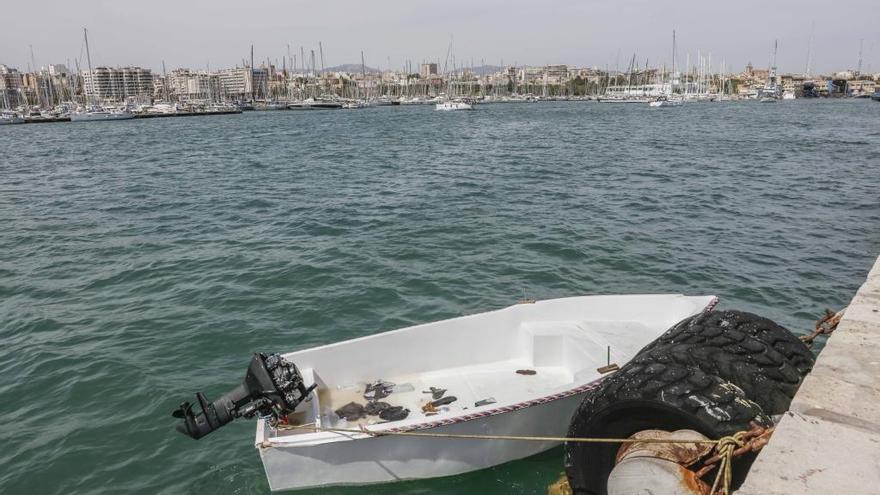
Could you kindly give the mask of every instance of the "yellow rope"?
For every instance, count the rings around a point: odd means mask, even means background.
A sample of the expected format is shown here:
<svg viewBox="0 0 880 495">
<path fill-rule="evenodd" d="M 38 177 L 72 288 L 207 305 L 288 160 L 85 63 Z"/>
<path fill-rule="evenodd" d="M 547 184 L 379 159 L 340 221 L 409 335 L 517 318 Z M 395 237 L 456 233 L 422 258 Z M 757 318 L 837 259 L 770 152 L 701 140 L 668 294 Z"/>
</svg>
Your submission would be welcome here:
<svg viewBox="0 0 880 495">
<path fill-rule="evenodd" d="M 721 440 L 692 440 L 646 439 L 622 438 L 600 438 L 566 437 L 522 436 L 471 434 L 458 434 L 427 432 L 401 431 L 373 431 L 365 428 L 361 429 L 331 428 L 306 425 L 277 425 L 276 428 L 284 430 L 302 429 L 306 430 L 358 434 L 366 434 L 372 436 L 403 436 L 437 438 L 460 439 L 495 440 L 572 442 L 577 443 L 664 443 L 707 444 L 718 445 Z"/>
<path fill-rule="evenodd" d="M 732 465 L 733 455 L 736 450 L 744 445 L 743 438 L 746 432 L 739 432 L 733 435 L 721 438 L 717 442 L 716 449 L 717 453 L 721 458 L 719 462 L 717 474 L 711 489 L 710 494 L 720 493 L 722 495 L 729 495 L 732 478 Z M 720 489 L 720 492 L 715 491 Z"/>
</svg>

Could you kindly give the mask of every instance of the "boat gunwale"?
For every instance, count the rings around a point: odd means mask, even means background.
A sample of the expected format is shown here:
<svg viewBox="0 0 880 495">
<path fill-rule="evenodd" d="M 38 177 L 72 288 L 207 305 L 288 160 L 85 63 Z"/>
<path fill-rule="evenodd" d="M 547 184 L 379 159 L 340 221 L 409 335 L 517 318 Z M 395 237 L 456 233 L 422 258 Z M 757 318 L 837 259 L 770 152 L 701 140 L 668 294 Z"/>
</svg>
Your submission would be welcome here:
<svg viewBox="0 0 880 495">
<path fill-rule="evenodd" d="M 484 410 L 476 413 L 456 414 L 440 419 L 396 427 L 390 427 L 394 421 L 370 425 L 369 433 L 352 433 L 328 431 L 318 431 L 286 436 L 267 436 L 268 424 L 264 418 L 258 419 L 255 447 L 259 449 L 285 447 L 290 448 L 313 447 L 338 441 L 348 441 L 366 439 L 382 433 L 397 433 L 430 429 L 458 424 L 516 411 L 566 398 L 587 392 L 599 386 L 602 381 L 610 375 L 605 375 L 584 384 L 548 395 L 536 397 L 523 401 Z M 437 321 L 390 331 L 323 346 L 328 347 L 348 342 L 370 338 L 376 335 L 397 332 L 446 320 Z M 703 309 L 693 315 L 709 312 L 720 302 L 719 297 L 712 295 L 710 300 Z M 449 320 L 472 317 L 520 306 L 518 304 L 495 310 L 447 319 Z M 575 296 L 571 298 L 559 298 L 551 300 L 579 298 L 592 296 Z M 673 294 L 677 296 L 692 297 L 707 297 L 705 296 L 685 296 L 681 294 Z"/>
<path fill-rule="evenodd" d="M 282 353 L 282 357 L 288 358 L 314 351 L 329 349 L 352 343 L 364 341 L 386 335 L 391 335 L 451 321 L 461 321 L 507 310 L 523 307 L 533 307 L 547 302 L 585 298 L 606 297 L 654 297 L 671 296 L 692 298 L 711 297 L 717 302 L 717 296 L 688 296 L 680 293 L 676 294 L 661 294 L 598 294 L 557 298 L 517 303 L 515 304 L 491 310 L 433 321 L 385 331 L 307 348 L 289 352 Z M 710 301 L 707 307 L 715 305 Z"/>
</svg>

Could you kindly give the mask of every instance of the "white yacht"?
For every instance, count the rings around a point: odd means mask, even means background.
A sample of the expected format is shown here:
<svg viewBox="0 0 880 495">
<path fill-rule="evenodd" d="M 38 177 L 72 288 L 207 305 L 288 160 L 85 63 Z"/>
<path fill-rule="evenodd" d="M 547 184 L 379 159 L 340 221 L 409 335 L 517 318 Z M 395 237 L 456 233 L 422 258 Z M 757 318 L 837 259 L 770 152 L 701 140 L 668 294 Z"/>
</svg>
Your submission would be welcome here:
<svg viewBox="0 0 880 495">
<path fill-rule="evenodd" d="M 462 101 L 444 101 L 446 102 L 437 103 L 434 110 L 443 111 L 473 110 L 474 109 L 472 104 Z"/>
<path fill-rule="evenodd" d="M 24 118 L 18 116 L 15 112 L 6 112 L 0 113 L 0 125 L 15 124 L 20 124 L 25 123 Z"/>
<path fill-rule="evenodd" d="M 71 114 L 70 118 L 72 122 L 100 121 L 119 120 L 126 120 L 135 118 L 135 115 L 127 109 L 117 110 L 110 110 L 96 106 L 92 106 L 85 110 L 76 112 Z"/>
<path fill-rule="evenodd" d="M 655 100 L 650 102 L 649 105 L 652 107 L 672 107 L 681 106 L 683 102 L 681 99 L 676 99 L 670 98 L 663 96 L 665 97 L 660 97 Z"/>
<path fill-rule="evenodd" d="M 679 96 L 677 97 L 673 96 L 674 92 L 675 78 L 675 65 L 676 37 L 675 32 L 673 29 L 672 44 L 672 70 L 669 75 L 668 82 L 668 86 L 664 94 L 649 103 L 650 107 L 674 107 L 681 106 L 683 102 L 683 98 Z"/>
</svg>

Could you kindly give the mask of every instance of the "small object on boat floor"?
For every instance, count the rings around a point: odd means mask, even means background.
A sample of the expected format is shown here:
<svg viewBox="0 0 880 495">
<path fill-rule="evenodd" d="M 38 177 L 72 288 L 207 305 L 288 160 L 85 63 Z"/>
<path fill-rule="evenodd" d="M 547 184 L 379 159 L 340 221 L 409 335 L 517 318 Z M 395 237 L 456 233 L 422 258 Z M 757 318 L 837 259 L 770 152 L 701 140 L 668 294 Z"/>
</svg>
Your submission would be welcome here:
<svg viewBox="0 0 880 495">
<path fill-rule="evenodd" d="M 375 401 L 389 396 L 394 390 L 395 384 L 380 379 L 375 382 L 366 385 L 364 396 L 365 399 L 369 401 Z"/>
<path fill-rule="evenodd" d="M 432 399 L 436 400 L 442 398 L 445 393 L 448 389 L 442 389 L 434 387 L 430 387 L 430 390 L 421 392 L 428 395 L 428 393 L 432 394 Z"/>
<path fill-rule="evenodd" d="M 456 401 L 458 397 L 452 396 L 449 396 L 436 400 L 429 404 L 435 408 L 446 405 L 450 404 Z"/>
<path fill-rule="evenodd" d="M 334 411 L 339 418 L 343 418 L 349 421 L 355 421 L 364 417 L 365 417 L 365 408 L 360 404 L 355 402 L 351 402 Z"/>
<path fill-rule="evenodd" d="M 424 404 L 421 409 L 427 415 L 432 415 L 437 413 L 437 408 L 433 406 L 432 402 L 427 402 L 429 403 Z"/>
<path fill-rule="evenodd" d="M 397 421 L 405 419 L 408 415 L 410 411 L 406 409 L 401 406 L 393 406 L 384 409 L 379 413 L 379 417 L 384 420 L 389 421 Z"/>
<path fill-rule="evenodd" d="M 611 363 L 611 364 L 598 368 L 597 371 L 601 374 L 605 374 L 611 372 L 616 371 L 620 369 L 619 365 L 615 363 Z"/>
<path fill-rule="evenodd" d="M 535 375 L 537 372 L 535 370 L 529 369 L 519 369 L 521 370 L 516 370 L 516 373 L 522 375 Z"/>
<path fill-rule="evenodd" d="M 475 402 L 475 407 L 478 407 L 491 404 L 496 403 L 496 401 L 493 396 L 489 398 L 485 399 Z"/>
<path fill-rule="evenodd" d="M 379 415 L 381 411 L 382 411 L 392 406 L 386 402 L 376 401 L 368 402 L 364 408 L 364 410 L 367 415 L 374 416 Z"/>
</svg>

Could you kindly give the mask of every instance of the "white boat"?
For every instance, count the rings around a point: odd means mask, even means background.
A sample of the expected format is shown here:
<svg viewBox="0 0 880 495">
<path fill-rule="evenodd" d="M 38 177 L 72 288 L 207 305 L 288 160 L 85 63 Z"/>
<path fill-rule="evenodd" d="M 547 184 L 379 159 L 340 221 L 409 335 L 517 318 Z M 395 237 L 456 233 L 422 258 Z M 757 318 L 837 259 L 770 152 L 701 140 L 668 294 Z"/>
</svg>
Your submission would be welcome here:
<svg viewBox="0 0 880 495">
<path fill-rule="evenodd" d="M 135 118 L 135 114 L 127 110 L 108 110 L 98 107 L 89 108 L 91 109 L 73 113 L 69 116 L 72 122 L 102 121 L 121 120 L 126 120 Z"/>
<path fill-rule="evenodd" d="M 676 37 L 675 32 L 673 29 L 672 44 L 672 69 L 669 75 L 667 86 L 666 94 L 659 96 L 655 100 L 650 102 L 648 106 L 655 107 L 672 107 L 681 106 L 683 102 L 682 97 L 673 97 L 675 82 L 675 65 L 676 43 Z"/>
<path fill-rule="evenodd" d="M 760 89 L 757 96 L 760 103 L 770 103 L 775 102 L 779 99 L 780 93 L 780 88 L 777 84 L 776 65 L 776 58 L 778 45 L 778 41 L 774 43 L 774 49 L 769 68 L 768 69 L 768 78 L 766 83 L 763 88 Z"/>
<path fill-rule="evenodd" d="M 794 92 L 790 91 L 784 91 L 782 95 L 782 99 L 785 100 L 792 100 L 796 99 L 796 96 Z"/>
<path fill-rule="evenodd" d="M 630 103 L 650 103 L 654 100 L 649 97 L 644 97 L 632 96 L 628 97 L 624 96 L 611 96 L 609 97 L 603 97 L 597 98 L 597 102 L 602 103 L 617 103 L 621 104 Z"/>
<path fill-rule="evenodd" d="M 674 99 L 662 97 L 654 101 L 652 101 L 648 104 L 652 107 L 670 107 L 681 106 L 683 102 L 681 99 Z"/>
<path fill-rule="evenodd" d="M 287 109 L 294 110 L 309 110 L 332 109 L 338 109 L 343 108 L 343 103 L 335 101 L 319 99 L 309 98 L 302 101 L 289 104 Z"/>
<path fill-rule="evenodd" d="M 17 124 L 21 124 L 25 123 L 25 118 L 19 117 L 16 113 L 12 112 L 4 112 L 0 114 L 0 125 Z"/>
<path fill-rule="evenodd" d="M 435 110 L 442 111 L 450 111 L 469 110 L 473 110 L 473 106 L 469 103 L 462 101 L 444 101 L 446 102 L 437 103 L 435 106 Z"/>
<path fill-rule="evenodd" d="M 87 108 L 83 108 L 71 113 L 70 118 L 71 122 L 102 121 L 134 119 L 135 115 L 126 108 L 120 110 L 114 109 L 112 110 L 103 108 L 90 102 L 86 103 Z M 83 27 L 85 47 L 88 63 L 89 75 L 93 74 L 90 58 L 90 52 L 87 34 L 87 30 Z M 89 100 L 88 94 L 85 99 Z"/>
<path fill-rule="evenodd" d="M 557 441 L 531 442 L 391 436 L 373 436 L 369 433 L 415 431 L 454 434 L 565 436 L 572 413 L 588 391 L 595 388 L 604 375 L 597 370 L 610 362 L 624 365 L 638 351 L 678 321 L 711 308 L 718 301 L 714 296 L 652 295 L 608 295 L 565 298 L 520 304 L 494 311 L 425 324 L 287 354 L 281 356 L 299 367 L 305 385 L 317 384 L 315 391 L 305 391 L 309 400 L 284 418 L 290 426 L 273 426 L 271 419 L 258 419 L 255 442 L 272 491 L 335 485 L 368 484 L 456 475 L 531 456 L 556 446 Z M 383 421 L 373 415 L 343 420 L 334 411 L 351 402 L 364 403 L 367 384 L 380 382 L 391 393 L 381 401 L 410 410 L 404 419 Z M 433 399 L 430 387 L 447 390 L 443 396 L 456 398 L 433 412 L 422 407 Z M 346 429 L 347 431 L 316 431 L 310 427 Z"/>
</svg>

